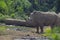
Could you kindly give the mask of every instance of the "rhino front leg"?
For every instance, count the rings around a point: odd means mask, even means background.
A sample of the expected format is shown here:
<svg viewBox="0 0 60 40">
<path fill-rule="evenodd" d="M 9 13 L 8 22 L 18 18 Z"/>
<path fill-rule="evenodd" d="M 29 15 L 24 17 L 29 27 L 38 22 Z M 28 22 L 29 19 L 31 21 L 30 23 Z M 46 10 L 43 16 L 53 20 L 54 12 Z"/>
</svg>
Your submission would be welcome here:
<svg viewBox="0 0 60 40">
<path fill-rule="evenodd" d="M 39 26 L 37 26 L 36 29 L 37 29 L 36 33 L 39 33 Z"/>
</svg>

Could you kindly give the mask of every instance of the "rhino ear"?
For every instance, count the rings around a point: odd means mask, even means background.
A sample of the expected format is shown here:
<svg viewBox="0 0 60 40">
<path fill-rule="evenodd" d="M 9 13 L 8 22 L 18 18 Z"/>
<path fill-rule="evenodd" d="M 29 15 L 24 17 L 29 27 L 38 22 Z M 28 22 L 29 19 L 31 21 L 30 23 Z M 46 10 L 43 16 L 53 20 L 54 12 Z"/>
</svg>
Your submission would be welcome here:
<svg viewBox="0 0 60 40">
<path fill-rule="evenodd" d="M 30 14 L 32 15 L 37 13 L 37 11 L 34 11 Z"/>
</svg>

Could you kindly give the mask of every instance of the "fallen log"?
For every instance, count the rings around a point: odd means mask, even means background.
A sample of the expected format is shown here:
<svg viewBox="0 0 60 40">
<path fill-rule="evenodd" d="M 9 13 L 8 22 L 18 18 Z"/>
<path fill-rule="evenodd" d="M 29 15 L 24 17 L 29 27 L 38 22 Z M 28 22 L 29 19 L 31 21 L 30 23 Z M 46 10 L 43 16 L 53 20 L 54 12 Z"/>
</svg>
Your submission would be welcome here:
<svg viewBox="0 0 60 40">
<path fill-rule="evenodd" d="M 4 23 L 8 25 L 14 25 L 21 26 L 25 26 L 25 22 L 27 22 L 25 20 L 21 20 L 11 19 L 8 19 L 4 20 Z"/>
<path fill-rule="evenodd" d="M 7 25 L 11 25 L 20 26 L 31 27 L 35 27 L 29 24 L 24 20 L 20 20 L 14 19 L 5 19 L 3 22 Z"/>
</svg>

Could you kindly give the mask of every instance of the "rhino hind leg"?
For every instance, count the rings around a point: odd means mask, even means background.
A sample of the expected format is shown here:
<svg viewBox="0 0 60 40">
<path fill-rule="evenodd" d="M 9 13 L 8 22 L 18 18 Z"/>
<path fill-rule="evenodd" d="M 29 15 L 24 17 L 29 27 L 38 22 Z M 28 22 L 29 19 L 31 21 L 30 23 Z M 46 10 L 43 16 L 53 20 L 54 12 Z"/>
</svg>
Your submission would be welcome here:
<svg viewBox="0 0 60 40">
<path fill-rule="evenodd" d="M 41 32 L 39 33 L 43 33 L 43 26 L 40 26 L 40 27 Z"/>
<path fill-rule="evenodd" d="M 51 30 L 53 33 L 54 26 L 55 25 L 51 25 Z"/>
</svg>

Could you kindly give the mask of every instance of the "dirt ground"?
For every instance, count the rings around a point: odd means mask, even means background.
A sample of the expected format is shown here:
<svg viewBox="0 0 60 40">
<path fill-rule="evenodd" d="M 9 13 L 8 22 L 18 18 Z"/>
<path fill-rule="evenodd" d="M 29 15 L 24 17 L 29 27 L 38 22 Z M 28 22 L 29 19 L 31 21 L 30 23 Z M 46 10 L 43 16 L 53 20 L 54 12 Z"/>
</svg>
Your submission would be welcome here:
<svg viewBox="0 0 60 40">
<path fill-rule="evenodd" d="M 6 35 L 0 35 L 0 40 L 14 40 L 14 38 L 21 38 L 29 36 L 32 37 L 40 37 L 42 35 L 35 33 L 36 29 L 32 28 L 33 29 L 29 29 L 32 31 L 25 31 L 27 32 L 22 31 L 18 31 L 12 30 L 7 30 L 5 31 Z"/>
<path fill-rule="evenodd" d="M 10 27 L 6 26 L 8 27 L 7 30 L 4 31 L 2 35 L 0 35 L 0 40 L 12 40 L 20 38 L 29 37 L 34 37 L 32 38 L 39 37 L 43 37 L 43 35 L 41 34 L 37 34 L 36 32 L 36 28 L 24 27 L 22 27 L 18 26 L 20 27 L 17 26 L 18 29 L 19 27 L 19 30 L 17 30 L 16 31 L 16 26 L 12 27 L 14 26 L 8 26 Z"/>
</svg>

